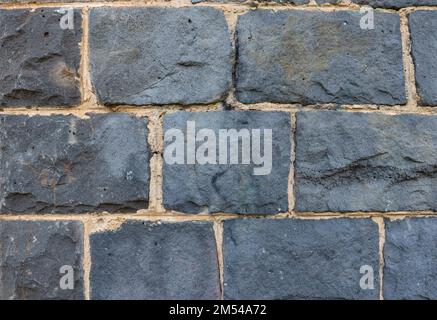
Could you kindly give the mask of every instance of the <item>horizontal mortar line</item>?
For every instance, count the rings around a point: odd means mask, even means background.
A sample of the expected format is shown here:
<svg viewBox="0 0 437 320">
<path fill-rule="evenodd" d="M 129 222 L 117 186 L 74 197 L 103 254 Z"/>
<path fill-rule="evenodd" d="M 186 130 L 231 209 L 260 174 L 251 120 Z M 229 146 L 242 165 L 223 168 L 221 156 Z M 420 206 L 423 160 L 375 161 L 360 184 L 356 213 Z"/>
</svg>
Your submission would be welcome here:
<svg viewBox="0 0 437 320">
<path fill-rule="evenodd" d="M 63 7 L 80 8 L 89 7 L 87 8 L 104 7 L 156 7 L 169 8 L 192 7 L 213 7 L 225 10 L 236 10 L 240 9 L 245 10 L 265 9 L 280 10 L 286 10 L 293 9 L 297 10 L 316 11 L 330 12 L 339 11 L 358 11 L 368 5 L 350 4 L 307 4 L 277 3 L 260 3 L 254 4 L 254 2 L 249 1 L 242 3 L 200 3 L 194 4 L 189 1 L 168 1 L 164 0 L 160 1 L 141 1 L 134 0 L 130 1 L 106 1 L 86 2 L 86 1 L 70 3 L 62 2 L 38 3 L 4 3 L 0 4 L 0 9 L 10 10 L 19 9 L 27 9 L 50 8 Z M 412 12 L 422 10 L 437 10 L 437 6 L 411 6 L 395 9 L 379 7 L 374 7 L 377 11 L 396 13 L 402 11 Z"/>
<path fill-rule="evenodd" d="M 294 217 L 306 218 L 304 217 L 372 217 L 370 218 L 376 217 L 380 217 L 384 218 L 405 216 L 412 217 L 433 217 L 437 216 L 437 211 L 427 210 L 422 211 L 419 210 L 415 211 L 402 211 L 380 212 L 376 211 L 368 212 L 364 211 L 350 212 L 294 212 L 293 211 Z"/>
<path fill-rule="evenodd" d="M 410 212 L 401 211 L 397 212 L 351 212 L 345 213 L 333 212 L 313 213 L 309 212 L 295 213 L 292 217 L 286 213 L 276 214 L 234 214 L 226 213 L 204 214 L 164 213 L 94 213 L 48 214 L 0 214 L 0 221 L 8 221 L 12 220 L 23 221 L 34 221 L 43 220 L 47 221 L 60 220 L 98 221 L 101 220 L 134 220 L 155 221 L 159 220 L 168 221 L 216 221 L 232 219 L 267 219 L 271 220 L 292 219 L 302 219 L 315 220 L 345 218 L 372 218 L 379 217 L 383 218 L 422 217 L 437 217 L 437 212 L 433 211 L 418 211 Z"/>
<path fill-rule="evenodd" d="M 190 111 L 190 109 L 194 108 L 199 111 L 220 110 L 220 105 L 216 104 L 210 105 L 189 105 L 185 106 L 177 105 L 155 105 L 133 106 L 122 106 L 110 107 L 97 105 L 96 107 L 92 107 L 84 108 L 83 106 L 75 107 L 49 107 L 27 108 L 22 107 L 4 108 L 0 110 L 0 114 L 18 114 L 41 115 L 45 115 L 58 114 L 62 115 L 71 114 L 79 114 L 84 116 L 88 113 L 108 113 L 121 112 L 141 114 L 146 114 L 155 112 Z"/>
<path fill-rule="evenodd" d="M 409 107 L 405 105 L 393 105 L 395 106 L 387 105 L 364 105 L 360 104 L 352 105 L 324 104 L 314 104 L 310 105 L 292 104 L 271 103 L 245 104 L 237 103 L 234 108 L 253 110 L 267 110 L 273 109 L 290 110 L 295 112 L 302 111 L 308 111 L 331 110 L 353 112 L 370 112 L 392 114 L 406 114 L 410 113 L 421 114 L 437 114 L 437 107 Z"/>
<path fill-rule="evenodd" d="M 0 4 L 0 9 L 5 9 L 9 10 L 18 9 L 27 9 L 59 7 L 65 7 L 78 8 L 87 7 L 91 8 L 104 6 L 109 7 L 159 7 L 168 8 L 191 7 L 203 7 L 201 6 L 214 7 L 226 10 L 244 9 L 248 10 L 261 9 L 284 10 L 292 9 L 301 10 L 331 12 L 336 11 L 358 11 L 363 7 L 369 6 L 350 3 L 352 4 L 303 4 L 281 3 L 256 3 L 249 1 L 242 3 L 200 3 L 194 4 L 189 1 L 164 1 L 134 1 L 116 1 L 80 2 L 68 3 L 62 2 L 40 3 L 6 3 Z M 373 7 L 379 11 L 396 13 L 402 10 L 408 10 L 412 11 L 424 9 L 437 9 L 437 6 L 412 6 L 397 9 L 393 9 L 380 7 Z"/>
<path fill-rule="evenodd" d="M 122 112 L 143 115 L 154 112 L 166 112 L 170 113 L 179 111 L 192 112 L 227 111 L 222 107 L 222 103 L 204 105 L 152 105 L 134 106 L 128 105 L 109 107 L 100 106 L 91 108 L 65 107 L 12 108 L 4 108 L 0 110 L 0 115 L 14 114 L 15 115 L 67 115 L 72 114 L 84 116 L 88 113 L 105 113 Z M 401 114 L 414 114 L 437 115 L 437 106 L 433 107 L 410 107 L 398 105 L 399 106 L 373 105 L 348 105 L 320 104 L 311 105 L 291 104 L 265 103 L 245 104 L 238 103 L 230 105 L 231 109 L 238 110 L 271 111 L 275 110 L 292 112 L 307 111 L 316 111 L 331 110 L 349 112 L 357 112 L 380 113 L 392 115 Z"/>
</svg>

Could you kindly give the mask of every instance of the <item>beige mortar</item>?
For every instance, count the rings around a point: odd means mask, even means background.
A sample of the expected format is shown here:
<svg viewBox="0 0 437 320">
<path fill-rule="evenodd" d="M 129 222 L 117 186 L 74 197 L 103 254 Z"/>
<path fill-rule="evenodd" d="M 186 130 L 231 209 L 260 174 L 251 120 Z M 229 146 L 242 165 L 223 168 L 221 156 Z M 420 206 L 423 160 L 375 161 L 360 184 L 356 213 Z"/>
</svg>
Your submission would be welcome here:
<svg viewBox="0 0 437 320">
<path fill-rule="evenodd" d="M 162 161 L 163 143 L 162 118 L 165 113 L 171 113 L 182 110 L 191 112 L 198 111 L 206 112 L 222 109 L 222 103 L 185 106 L 178 105 L 158 106 L 149 105 L 141 106 L 120 105 L 109 108 L 98 104 L 97 99 L 92 87 L 89 67 L 88 40 L 88 8 L 107 6 L 112 7 L 192 7 L 191 0 L 160 1 L 134 1 L 104 2 L 100 1 L 92 2 L 68 3 L 0 4 L 0 9 L 34 9 L 42 7 L 69 7 L 82 9 L 83 17 L 82 23 L 83 37 L 80 45 L 82 54 L 80 71 L 82 103 L 75 108 L 59 107 L 44 107 L 31 109 L 17 108 L 7 108 L 0 110 L 0 114 L 22 114 L 31 115 L 71 114 L 84 118 L 87 113 L 129 112 L 138 116 L 146 116 L 149 120 L 148 131 L 149 129 L 148 142 L 153 153 L 150 162 L 150 208 L 126 214 L 95 213 L 83 214 L 52 214 L 1 215 L 0 220 L 45 220 L 49 221 L 60 220 L 73 220 L 82 221 L 84 225 L 84 287 L 86 298 L 89 299 L 91 291 L 89 279 L 91 264 L 89 241 L 89 235 L 93 233 L 118 229 L 122 223 L 128 220 L 161 221 L 175 222 L 186 221 L 213 221 L 216 241 L 219 267 L 221 291 L 223 295 L 223 254 L 222 250 L 223 232 L 223 220 L 241 218 L 240 215 L 223 213 L 194 215 L 165 210 L 162 205 Z M 332 104 L 324 104 L 304 106 L 297 104 L 262 103 L 254 104 L 242 104 L 235 99 L 234 88 L 228 95 L 226 103 L 238 110 L 255 110 L 266 111 L 277 110 L 290 112 L 294 131 L 296 118 L 295 113 L 299 111 L 340 110 L 347 112 L 372 112 L 392 115 L 408 113 L 414 114 L 437 115 L 437 108 L 429 107 L 418 107 L 417 89 L 415 84 L 414 67 L 410 51 L 411 47 L 406 14 L 418 10 L 437 10 L 437 6 L 409 7 L 398 11 L 383 9 L 379 11 L 398 12 L 401 20 L 404 72 L 408 102 L 406 106 L 356 105 L 344 105 L 340 107 Z M 371 218 L 379 227 L 380 267 L 380 298 L 383 299 L 383 248 L 385 240 L 384 217 L 393 220 L 409 217 L 426 217 L 435 216 L 437 212 L 429 211 L 407 212 L 351 212 L 347 213 L 333 212 L 317 213 L 313 212 L 295 213 L 294 208 L 295 199 L 293 195 L 294 181 L 294 142 L 292 138 L 292 155 L 288 189 L 289 212 L 273 215 L 250 215 L 243 218 L 287 219 L 291 218 L 312 220 L 345 218 Z M 203 3 L 195 5 L 213 7 L 223 10 L 230 32 L 235 56 L 235 29 L 238 16 L 256 8 L 279 10 L 293 9 L 329 12 L 343 10 L 360 10 L 360 6 L 344 0 L 339 5 L 317 5 L 313 0 L 307 5 L 302 5 L 248 2 L 241 4 L 219 4 Z"/>
</svg>

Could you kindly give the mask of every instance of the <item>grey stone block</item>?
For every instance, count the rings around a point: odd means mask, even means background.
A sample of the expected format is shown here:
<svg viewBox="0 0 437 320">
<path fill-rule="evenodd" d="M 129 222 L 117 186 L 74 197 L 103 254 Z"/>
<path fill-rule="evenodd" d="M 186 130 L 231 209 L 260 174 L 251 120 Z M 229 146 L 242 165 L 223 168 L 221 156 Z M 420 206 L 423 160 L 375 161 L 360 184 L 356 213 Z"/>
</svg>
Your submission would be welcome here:
<svg viewBox="0 0 437 320">
<path fill-rule="evenodd" d="M 158 223 L 135 221 L 130 221 L 123 224 L 120 229 L 91 235 L 91 257 L 92 261 L 91 276 L 91 285 L 92 299 L 220 299 L 219 273 L 213 227 L 211 223 L 202 222 Z"/>
<path fill-rule="evenodd" d="M 42 3 L 46 3 L 57 2 L 61 2 L 57 0 L 0 0 L 0 3 L 12 3 L 10 4 L 17 3 L 37 3 L 35 2 Z M 63 0 L 62 2 L 64 3 L 77 2 L 87 2 L 92 0 Z"/>
<path fill-rule="evenodd" d="M 265 219 L 239 219 L 224 221 L 224 294 L 226 299 L 379 299 L 379 290 L 378 225 L 369 219 L 294 220 L 286 219 L 269 220 Z M 369 279 L 374 289 L 361 289 L 360 280 L 365 274 L 360 272 L 362 266 L 370 266 L 373 270 L 373 282 Z"/>
<path fill-rule="evenodd" d="M 66 221 L 0 221 L 0 300 L 71 299 L 84 299 L 83 284 L 83 269 L 82 265 L 83 253 L 83 227 L 80 222 Z M 61 267 L 69 265 L 68 275 Z M 66 282 L 61 278 L 72 275 L 70 279 Z M 72 285 L 71 289 L 60 284 Z"/>
<path fill-rule="evenodd" d="M 293 10 L 281 10 L 276 12 L 269 10 L 256 10 L 239 17 L 237 26 L 238 42 L 238 61 L 236 77 L 236 94 L 239 101 L 246 103 L 267 102 L 313 104 L 322 103 L 359 104 L 376 104 L 393 105 L 406 103 L 399 16 L 391 13 L 375 12 L 375 30 L 364 30 L 360 28 L 361 13 L 353 11 L 328 12 Z"/>
<path fill-rule="evenodd" d="M 355 3 L 363 5 L 369 5 L 375 8 L 390 8 L 397 9 L 405 7 L 414 6 L 420 6 L 435 5 L 437 4 L 437 0 L 353 0 Z"/>
<path fill-rule="evenodd" d="M 412 54 L 415 66 L 415 71 L 418 93 L 420 97 L 420 104 L 425 105 L 437 105 L 437 58 L 436 54 L 437 50 L 437 10 L 435 11 L 417 11 L 408 15 L 412 46 Z"/>
<path fill-rule="evenodd" d="M 80 10 L 74 10 L 74 29 L 61 29 L 60 19 L 65 14 L 51 8 L 40 8 L 33 11 L 29 9 L 11 10 L 0 10 L 0 29 L 4 31 L 0 41 L 0 107 L 33 106 L 72 106 L 80 103 L 79 76 L 78 71 L 80 63 L 80 52 L 79 45 L 82 35 Z"/>
<path fill-rule="evenodd" d="M 337 4 L 341 2 L 341 0 L 316 0 L 316 3 L 319 4 Z"/>
<path fill-rule="evenodd" d="M 90 10 L 90 53 L 91 73 L 94 87 L 99 98 L 104 104 L 178 104 L 211 103 L 222 99 L 230 88 L 232 75 L 231 50 L 230 36 L 223 13 L 217 9 L 204 7 L 194 8 L 96 8 Z"/>
<path fill-rule="evenodd" d="M 299 112 L 297 116 L 296 147 L 296 167 L 295 194 L 297 211 L 396 211 L 437 210 L 437 143 L 437 117 L 429 115 L 393 115 L 328 111 L 318 112 Z"/>
<path fill-rule="evenodd" d="M 251 4 L 249 3 L 254 2 L 256 1 L 246 0 L 191 0 L 192 3 L 195 4 L 202 2 L 219 3 L 242 3 Z M 295 5 L 308 4 L 310 0 L 257 0 L 258 3 L 268 2 L 274 2 L 280 4 L 284 3 L 287 4 L 297 4 Z"/>
<path fill-rule="evenodd" d="M 407 219 L 391 221 L 386 220 L 386 234 L 384 250 L 384 299 L 411 299 L 415 300 L 420 299 L 437 299 L 437 219 L 433 218 L 405 218 Z"/>
<path fill-rule="evenodd" d="M 121 113 L 114 113 L 105 115 L 91 114 L 89 119 L 58 115 L 46 116 L 30 116 L 0 115 L 0 213 L 53 213 L 111 211 L 130 211 L 142 208 L 147 208 L 149 188 L 149 150 L 147 144 L 147 119 Z"/>
<path fill-rule="evenodd" d="M 207 213 L 222 212 L 249 214 L 265 213 L 272 214 L 287 211 L 288 207 L 287 193 L 290 162 L 291 135 L 290 114 L 282 112 L 239 111 L 220 111 L 216 112 L 180 112 L 164 115 L 164 132 L 174 128 L 181 130 L 186 140 L 187 134 L 187 121 L 194 121 L 197 133 L 202 129 L 210 129 L 215 133 L 216 151 L 215 164 L 208 163 L 200 165 L 198 161 L 193 164 L 187 164 L 187 156 L 183 164 L 170 164 L 164 161 L 163 178 L 163 201 L 165 208 L 190 213 L 209 212 Z M 235 129 L 242 133 L 245 129 L 249 133 L 253 144 L 253 129 L 261 129 L 261 151 L 264 150 L 265 129 L 272 129 L 272 149 L 271 170 L 267 172 L 269 166 L 265 164 L 265 175 L 256 175 L 254 170 L 264 165 L 255 165 L 252 156 L 249 164 L 242 164 L 241 143 L 239 145 L 240 150 L 237 164 L 230 164 L 229 142 L 226 148 L 228 157 L 224 164 L 220 159 L 220 129 Z M 175 141 L 166 141 L 165 148 L 170 150 L 170 145 L 174 145 Z M 197 151 L 204 140 L 196 142 Z"/>
</svg>

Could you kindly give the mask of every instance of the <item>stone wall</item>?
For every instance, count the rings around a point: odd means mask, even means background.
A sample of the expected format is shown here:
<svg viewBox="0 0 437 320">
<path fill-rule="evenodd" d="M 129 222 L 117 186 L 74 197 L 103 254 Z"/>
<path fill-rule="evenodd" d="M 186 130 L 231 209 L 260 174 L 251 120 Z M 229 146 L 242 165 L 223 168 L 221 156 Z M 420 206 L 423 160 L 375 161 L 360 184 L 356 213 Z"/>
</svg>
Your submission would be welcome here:
<svg viewBox="0 0 437 320">
<path fill-rule="evenodd" d="M 437 299 L 437 90 L 437 0 L 289 0 L 272 2 L 258 1 L 102 1 L 0 0 L 0 299 Z M 166 132 L 177 129 L 188 135 L 188 122 L 218 135 L 222 129 L 272 130 L 272 160 L 269 175 L 254 175 L 255 164 L 167 163 L 164 150 L 172 143 L 164 138 Z M 374 6 L 374 28 L 362 28 L 363 9 L 364 4 Z"/>
</svg>

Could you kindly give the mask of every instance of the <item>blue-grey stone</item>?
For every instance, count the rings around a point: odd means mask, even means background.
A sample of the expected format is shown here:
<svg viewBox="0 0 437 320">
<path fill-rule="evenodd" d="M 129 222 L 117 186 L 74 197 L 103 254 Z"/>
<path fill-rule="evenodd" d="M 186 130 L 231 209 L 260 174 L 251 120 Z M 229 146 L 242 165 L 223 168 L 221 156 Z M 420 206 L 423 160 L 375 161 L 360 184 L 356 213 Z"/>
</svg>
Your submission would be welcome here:
<svg viewBox="0 0 437 320">
<path fill-rule="evenodd" d="M 388 8 L 399 9 L 404 7 L 415 6 L 428 6 L 437 5 L 437 0 L 353 0 L 353 2 L 362 5 L 368 5 L 374 8 Z"/>
<path fill-rule="evenodd" d="M 400 115 L 389 115 L 374 113 L 361 113 L 330 111 L 318 111 L 297 113 L 295 195 L 297 211 L 381 211 L 397 211 L 437 210 L 437 116 L 408 114 Z"/>
<path fill-rule="evenodd" d="M 89 46 L 92 82 L 100 101 L 107 105 L 122 104 L 178 104 L 211 103 L 223 99 L 230 88 L 232 78 L 231 45 L 230 36 L 223 12 L 217 9 L 205 7 L 185 8 L 118 8 L 95 8 L 90 10 L 90 31 Z"/>
<path fill-rule="evenodd" d="M 117 230 L 91 234 L 91 256 L 92 262 L 90 279 L 91 283 L 91 299 L 220 299 L 220 294 L 219 274 L 216 248 L 212 223 L 206 222 L 186 222 L 176 223 L 127 221 Z"/>
<path fill-rule="evenodd" d="M 209 212 L 207 213 L 222 212 L 245 214 L 253 214 L 262 213 L 271 214 L 288 211 L 288 198 L 287 194 L 291 144 L 290 139 L 291 133 L 290 114 L 285 112 L 239 111 L 218 111 L 216 112 L 175 112 L 164 116 L 164 132 L 175 128 L 181 130 L 187 137 L 187 121 L 195 121 L 197 133 L 202 129 L 211 129 L 215 132 L 217 148 L 215 164 L 199 164 L 196 160 L 196 164 L 170 164 L 164 161 L 163 176 L 163 201 L 165 208 L 183 212 L 192 213 Z M 254 129 L 261 129 L 261 151 L 263 151 L 265 134 L 264 129 L 272 129 L 272 153 L 271 170 L 267 172 L 268 165 L 264 166 L 266 174 L 256 175 L 254 170 L 264 165 L 254 165 L 252 156 L 250 164 L 242 164 L 242 158 L 240 153 L 238 164 L 230 164 L 229 157 L 230 153 L 228 144 L 227 149 L 228 159 L 227 164 L 220 164 L 219 160 L 219 129 L 248 130 L 251 135 Z M 167 141 L 164 148 L 169 148 L 175 141 Z M 204 141 L 196 143 L 197 148 Z"/>
<path fill-rule="evenodd" d="M 60 20 L 64 13 L 52 8 L 39 8 L 37 9 L 0 10 L 0 28 L 2 32 L 0 39 L 0 107 L 41 106 L 73 106 L 80 103 L 79 76 L 80 54 L 79 44 L 82 40 L 82 22 L 80 10 L 74 10 L 74 20 L 73 29 L 61 29 Z"/>
<path fill-rule="evenodd" d="M 147 118 L 141 118 L 125 113 L 92 114 L 89 118 L 78 118 L 74 116 L 53 115 L 47 116 L 0 115 L 0 213 L 65 213 L 107 211 L 134 211 L 148 206 L 149 183 L 149 149 L 147 143 Z"/>
<path fill-rule="evenodd" d="M 412 47 L 412 54 L 415 66 L 415 73 L 417 85 L 417 88 L 420 99 L 419 103 L 422 105 L 433 106 L 437 106 L 437 58 L 436 54 L 437 50 L 437 10 L 435 11 L 417 11 L 408 15 Z"/>
<path fill-rule="evenodd" d="M 423 299 L 437 299 L 437 219 L 433 218 L 406 218 L 404 219 L 391 221 L 386 219 L 386 233 L 384 251 L 384 299 L 408 299 L 412 300 Z"/>
<path fill-rule="evenodd" d="M 379 248 L 378 225 L 369 219 L 344 219 L 314 220 L 274 219 L 238 219 L 225 221 L 223 246 L 224 262 L 224 295 L 226 299 L 379 299 Z M 362 289 L 360 281 L 364 275 L 363 266 L 371 267 L 373 271 L 373 281 L 368 277 L 367 289 Z"/>
<path fill-rule="evenodd" d="M 399 15 L 391 13 L 375 12 L 375 30 L 360 29 L 360 21 L 363 15 L 358 11 L 348 11 L 328 12 L 300 10 L 256 10 L 240 16 L 237 23 L 238 59 L 236 74 L 236 94 L 239 101 L 246 103 L 266 102 L 311 104 L 324 103 L 353 104 L 373 104 L 394 105 L 406 103 Z"/>
<path fill-rule="evenodd" d="M 80 299 L 84 299 L 83 272 L 83 227 L 81 222 L 73 221 L 17 221 L 0 221 L 0 300 L 13 300 Z M 68 280 L 63 279 L 67 275 Z"/>
</svg>

